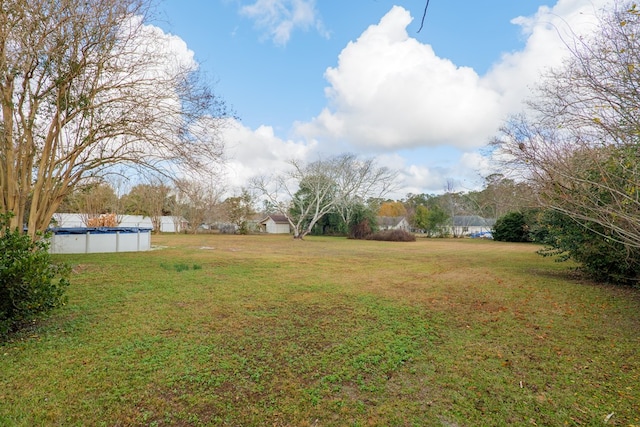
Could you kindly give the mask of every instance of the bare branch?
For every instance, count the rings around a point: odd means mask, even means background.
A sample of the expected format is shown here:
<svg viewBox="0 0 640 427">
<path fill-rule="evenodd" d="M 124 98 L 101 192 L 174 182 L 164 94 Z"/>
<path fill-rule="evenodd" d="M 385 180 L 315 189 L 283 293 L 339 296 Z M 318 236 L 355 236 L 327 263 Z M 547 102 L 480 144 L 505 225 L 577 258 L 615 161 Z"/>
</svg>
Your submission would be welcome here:
<svg viewBox="0 0 640 427">
<path fill-rule="evenodd" d="M 204 83 L 192 58 L 182 58 L 171 51 L 170 39 L 157 28 L 146 24 L 150 5 L 149 0 L 71 0 L 60 2 L 41 0 L 10 0 L 4 2 L 0 16 L 0 91 L 2 112 L 0 178 L 0 210 L 15 212 L 15 227 L 26 221 L 31 234 L 46 227 L 51 216 L 65 195 L 86 178 L 100 176 L 114 166 L 131 166 L 175 177 L 177 171 L 202 169 L 221 161 L 224 147 L 219 132 L 229 114 L 224 104 Z"/>
</svg>

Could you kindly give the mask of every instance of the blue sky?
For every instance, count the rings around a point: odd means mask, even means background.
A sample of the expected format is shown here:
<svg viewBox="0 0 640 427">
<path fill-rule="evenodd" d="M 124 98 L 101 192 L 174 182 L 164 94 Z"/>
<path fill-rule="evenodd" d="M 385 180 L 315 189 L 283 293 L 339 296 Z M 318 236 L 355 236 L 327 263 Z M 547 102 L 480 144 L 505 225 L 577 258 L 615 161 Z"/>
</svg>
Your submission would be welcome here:
<svg viewBox="0 0 640 427">
<path fill-rule="evenodd" d="M 543 68 L 559 64 L 565 48 L 561 37 L 593 26 L 593 14 L 606 0 L 510 1 L 487 0 L 482 2 L 431 0 L 423 30 L 418 33 L 424 5 L 423 0 L 402 1 L 382 0 L 197 0 L 161 0 L 154 25 L 183 40 L 200 67 L 215 84 L 214 89 L 234 108 L 241 121 L 224 134 L 230 155 L 227 177 L 231 191 L 247 184 L 250 175 L 282 169 L 290 158 L 309 160 L 346 151 L 377 158 L 380 164 L 400 170 L 397 197 L 412 193 L 441 193 L 447 181 L 454 182 L 457 191 L 476 189 L 481 182 L 480 177 L 491 172 L 489 161 L 479 154 L 504 118 L 523 109 L 521 102 Z"/>
</svg>

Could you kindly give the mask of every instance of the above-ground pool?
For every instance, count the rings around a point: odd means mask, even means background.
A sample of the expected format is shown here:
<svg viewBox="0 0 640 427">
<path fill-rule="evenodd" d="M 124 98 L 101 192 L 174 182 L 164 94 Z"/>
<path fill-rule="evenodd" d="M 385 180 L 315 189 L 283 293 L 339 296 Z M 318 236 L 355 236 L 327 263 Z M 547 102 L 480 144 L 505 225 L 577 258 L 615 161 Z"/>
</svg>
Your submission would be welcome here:
<svg viewBox="0 0 640 427">
<path fill-rule="evenodd" d="M 50 230 L 52 233 L 51 239 L 50 252 L 58 254 L 83 253 L 133 252 L 138 251 L 148 251 L 151 247 L 151 228 L 127 227 L 98 227 L 92 228 L 79 227 L 75 228 L 55 228 Z"/>
</svg>

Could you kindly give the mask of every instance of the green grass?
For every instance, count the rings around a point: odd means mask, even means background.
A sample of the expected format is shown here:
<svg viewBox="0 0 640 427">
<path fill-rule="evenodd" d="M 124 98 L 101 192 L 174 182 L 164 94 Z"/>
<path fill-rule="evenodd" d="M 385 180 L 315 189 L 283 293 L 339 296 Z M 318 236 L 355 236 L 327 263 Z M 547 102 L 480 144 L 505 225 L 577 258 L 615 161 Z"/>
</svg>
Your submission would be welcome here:
<svg viewBox="0 0 640 427">
<path fill-rule="evenodd" d="M 335 238 L 309 238 L 301 243 L 284 236 L 161 236 L 153 238 L 163 249 L 142 253 L 59 256 L 74 267 L 68 305 L 0 347 L 0 426 L 66 425 L 77 426 L 175 425 L 284 426 L 474 426 L 541 425 L 597 426 L 606 425 L 627 426 L 640 425 L 640 363 L 640 293 L 631 289 L 580 282 L 565 265 L 535 255 L 536 246 L 467 240 L 420 240 L 410 243 L 359 241 Z"/>
</svg>

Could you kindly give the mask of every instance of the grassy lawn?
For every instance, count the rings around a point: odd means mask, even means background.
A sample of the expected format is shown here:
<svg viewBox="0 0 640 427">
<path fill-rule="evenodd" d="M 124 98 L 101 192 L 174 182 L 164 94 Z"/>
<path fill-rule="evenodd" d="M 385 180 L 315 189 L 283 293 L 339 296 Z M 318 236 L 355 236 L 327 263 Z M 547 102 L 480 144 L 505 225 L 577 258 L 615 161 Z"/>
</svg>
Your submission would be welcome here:
<svg viewBox="0 0 640 427">
<path fill-rule="evenodd" d="M 144 253 L 75 255 L 60 256 L 74 267 L 68 305 L 0 347 L 0 426 L 72 425 L 83 426 L 199 426 L 396 426 L 605 425 L 640 426 L 640 291 L 579 282 L 568 273 L 568 266 L 535 255 L 536 246 L 485 241 L 421 239 L 411 244 L 310 237 L 301 243 L 285 236 L 164 236 L 152 238 L 162 249 Z"/>
</svg>

